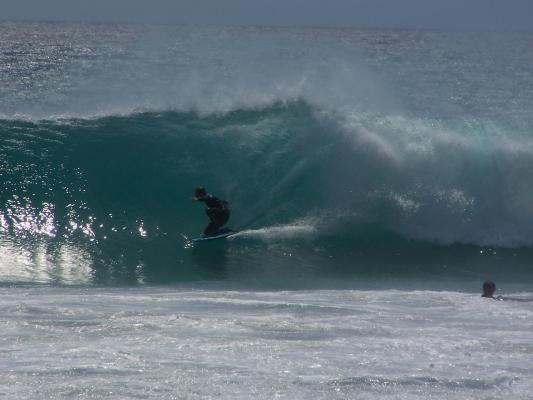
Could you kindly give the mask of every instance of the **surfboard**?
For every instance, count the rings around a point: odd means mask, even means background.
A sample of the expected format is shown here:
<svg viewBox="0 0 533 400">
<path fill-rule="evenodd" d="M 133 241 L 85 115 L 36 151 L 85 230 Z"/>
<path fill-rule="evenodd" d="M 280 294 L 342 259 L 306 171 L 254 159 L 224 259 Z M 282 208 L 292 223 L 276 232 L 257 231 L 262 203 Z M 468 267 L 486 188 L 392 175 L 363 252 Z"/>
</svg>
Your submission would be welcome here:
<svg viewBox="0 0 533 400">
<path fill-rule="evenodd" d="M 196 242 L 203 241 L 220 239 L 228 237 L 237 233 L 237 231 L 234 231 L 230 229 L 222 229 L 213 234 L 214 235 L 205 236 L 194 238 L 191 239 L 192 242 Z"/>
</svg>

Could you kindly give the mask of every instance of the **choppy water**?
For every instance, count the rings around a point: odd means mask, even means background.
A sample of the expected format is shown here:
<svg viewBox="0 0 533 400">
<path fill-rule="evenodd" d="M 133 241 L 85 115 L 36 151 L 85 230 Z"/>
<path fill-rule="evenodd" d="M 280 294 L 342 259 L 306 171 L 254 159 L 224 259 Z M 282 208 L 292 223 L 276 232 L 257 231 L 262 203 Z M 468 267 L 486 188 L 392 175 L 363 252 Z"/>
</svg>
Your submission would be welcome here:
<svg viewBox="0 0 533 400">
<path fill-rule="evenodd" d="M 0 289 L 0 299 L 3 324 L 1 332 L 0 392 L 5 398 L 106 399 L 142 398 L 176 399 L 205 398 L 259 399 L 284 398 L 307 399 L 418 399 L 439 398 L 462 399 L 529 399 L 533 390 L 533 380 L 531 331 L 533 327 L 533 303 L 498 302 L 455 292 L 407 291 L 338 291 L 240 292 L 147 287 L 135 289 Z"/>
</svg>

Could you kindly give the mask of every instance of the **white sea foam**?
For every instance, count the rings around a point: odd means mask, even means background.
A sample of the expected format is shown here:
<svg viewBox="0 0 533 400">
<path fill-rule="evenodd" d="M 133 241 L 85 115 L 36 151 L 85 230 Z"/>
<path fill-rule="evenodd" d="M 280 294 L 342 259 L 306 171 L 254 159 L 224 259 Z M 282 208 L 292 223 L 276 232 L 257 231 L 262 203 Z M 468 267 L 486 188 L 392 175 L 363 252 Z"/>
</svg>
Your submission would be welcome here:
<svg viewBox="0 0 533 400">
<path fill-rule="evenodd" d="M 135 398 L 203 398 L 260 399 L 283 398 L 304 399 L 359 398 L 372 400 L 445 398 L 457 400 L 497 398 L 529 399 L 533 390 L 533 368 L 531 364 L 531 336 L 533 316 L 533 302 L 500 302 L 482 298 L 477 294 L 450 292 L 377 290 L 252 292 L 147 287 L 132 289 L 1 288 L 0 293 L 1 330 L 0 339 L 0 394 L 8 399 Z"/>
</svg>

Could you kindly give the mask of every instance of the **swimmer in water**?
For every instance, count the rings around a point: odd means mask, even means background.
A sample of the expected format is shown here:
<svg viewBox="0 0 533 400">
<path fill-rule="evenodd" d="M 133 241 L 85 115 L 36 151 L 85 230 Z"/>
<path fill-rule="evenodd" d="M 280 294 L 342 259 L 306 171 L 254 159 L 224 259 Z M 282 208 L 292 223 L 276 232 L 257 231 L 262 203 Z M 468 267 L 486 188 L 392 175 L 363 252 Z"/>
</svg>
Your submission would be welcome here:
<svg viewBox="0 0 533 400">
<path fill-rule="evenodd" d="M 483 284 L 482 291 L 483 289 L 482 297 L 495 299 L 494 294 L 496 287 L 495 283 L 491 281 L 485 281 Z"/>
<path fill-rule="evenodd" d="M 496 289 L 495 283 L 491 281 L 484 281 L 482 288 L 483 294 L 482 292 L 482 297 L 486 298 L 490 298 L 496 300 L 510 301 L 521 302 L 533 302 L 533 298 L 522 297 L 494 296 L 494 293 Z"/>
</svg>

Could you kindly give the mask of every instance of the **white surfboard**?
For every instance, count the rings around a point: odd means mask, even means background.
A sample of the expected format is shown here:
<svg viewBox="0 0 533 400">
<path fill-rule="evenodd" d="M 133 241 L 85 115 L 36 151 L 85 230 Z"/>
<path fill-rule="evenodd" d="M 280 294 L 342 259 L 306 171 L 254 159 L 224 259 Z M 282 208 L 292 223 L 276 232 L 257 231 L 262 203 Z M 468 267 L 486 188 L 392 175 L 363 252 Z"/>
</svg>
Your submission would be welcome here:
<svg viewBox="0 0 533 400">
<path fill-rule="evenodd" d="M 192 242 L 196 242 L 203 241 L 220 239 L 228 237 L 237 233 L 237 231 L 234 231 L 230 229 L 222 229 L 217 232 L 217 233 L 213 235 L 205 236 L 194 238 L 191 239 Z"/>
</svg>

